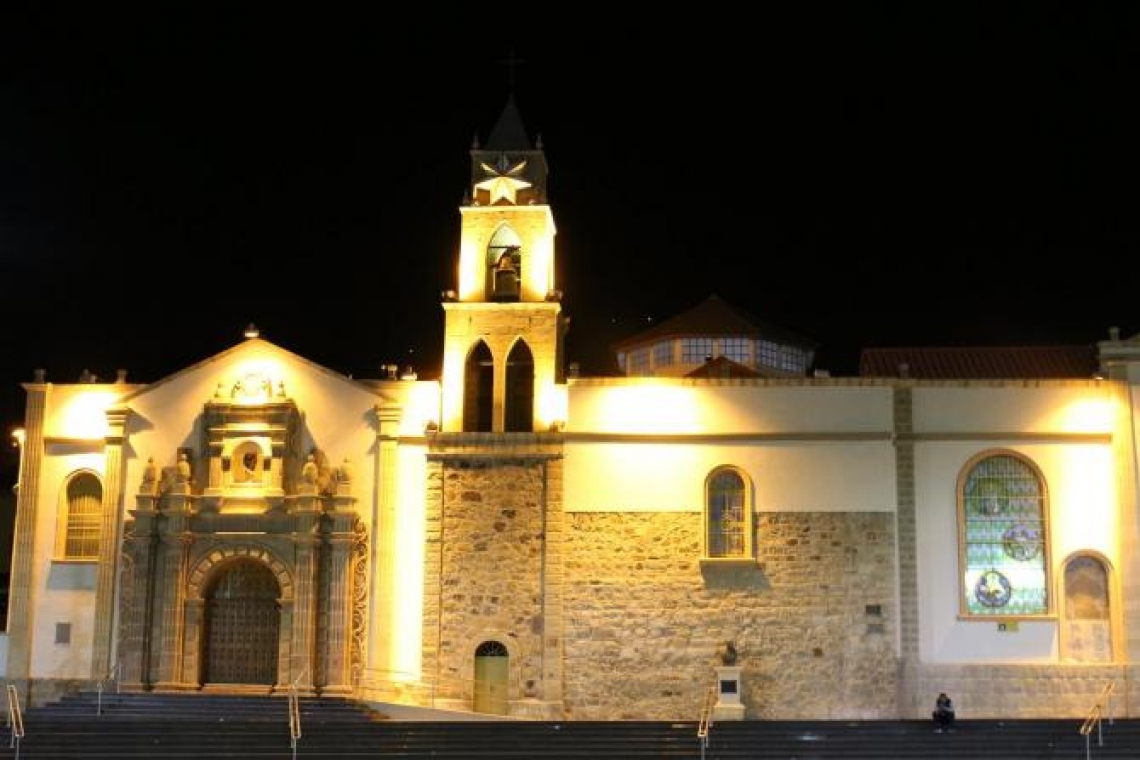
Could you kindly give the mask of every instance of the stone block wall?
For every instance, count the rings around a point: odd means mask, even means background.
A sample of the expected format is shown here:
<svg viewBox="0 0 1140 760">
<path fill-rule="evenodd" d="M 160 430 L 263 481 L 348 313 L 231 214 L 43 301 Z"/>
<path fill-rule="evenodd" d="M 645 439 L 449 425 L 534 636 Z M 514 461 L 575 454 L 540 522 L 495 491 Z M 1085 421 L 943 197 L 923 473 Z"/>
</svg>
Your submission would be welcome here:
<svg viewBox="0 0 1140 760">
<path fill-rule="evenodd" d="M 484 641 L 498 641 L 510 652 L 510 699 L 543 698 L 557 700 L 559 684 L 545 684 L 544 679 L 558 681 L 559 640 L 558 621 L 547 619 L 558 606 L 550 604 L 558 591 L 549 580 L 557 576 L 550 557 L 556 555 L 557 527 L 560 520 L 559 502 L 552 488 L 560 485 L 560 462 L 541 455 L 503 447 L 492 457 L 456 455 L 429 463 L 428 516 L 429 522 L 428 571 L 425 597 L 424 678 L 440 685 L 436 694 L 470 703 L 475 651 Z"/>
<path fill-rule="evenodd" d="M 896 626 L 893 515 L 889 513 L 765 513 L 757 516 L 756 563 L 701 562 L 702 516 L 698 513 L 567 513 L 565 544 L 565 705 L 567 717 L 579 719 L 696 719 L 704 692 L 715 684 L 716 648 L 721 641 L 733 640 L 742 668 L 742 697 L 748 718 L 883 718 L 896 716 Z"/>
</svg>

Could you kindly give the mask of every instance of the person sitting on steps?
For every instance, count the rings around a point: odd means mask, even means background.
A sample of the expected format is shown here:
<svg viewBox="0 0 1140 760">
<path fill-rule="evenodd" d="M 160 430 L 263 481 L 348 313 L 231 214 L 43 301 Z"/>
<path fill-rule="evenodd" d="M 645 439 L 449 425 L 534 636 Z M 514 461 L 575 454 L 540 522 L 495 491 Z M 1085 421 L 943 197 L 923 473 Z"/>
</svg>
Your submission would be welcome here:
<svg viewBox="0 0 1140 760">
<path fill-rule="evenodd" d="M 955 717 L 954 707 L 951 700 L 944 691 L 937 696 L 935 709 L 932 713 L 932 717 L 936 725 L 936 732 L 948 731 L 953 729 Z"/>
</svg>

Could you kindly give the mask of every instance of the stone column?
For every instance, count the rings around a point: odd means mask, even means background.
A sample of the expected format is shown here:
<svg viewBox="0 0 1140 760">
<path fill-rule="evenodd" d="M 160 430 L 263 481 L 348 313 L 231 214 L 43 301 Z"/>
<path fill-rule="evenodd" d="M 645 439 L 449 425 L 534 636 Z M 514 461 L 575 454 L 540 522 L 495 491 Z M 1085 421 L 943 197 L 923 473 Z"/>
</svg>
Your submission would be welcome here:
<svg viewBox="0 0 1140 760">
<path fill-rule="evenodd" d="M 36 515 L 39 492 L 39 479 L 44 447 L 44 426 L 45 410 L 51 386 L 43 381 L 43 372 L 37 369 L 35 382 L 24 385 L 27 396 L 25 420 L 25 438 L 22 446 L 9 596 L 7 678 L 19 688 L 24 699 L 28 697 L 26 685 L 30 672 L 33 627 L 35 559 L 34 555 Z"/>
<path fill-rule="evenodd" d="M 544 463 L 544 519 L 543 590 L 542 689 L 541 698 L 547 704 L 546 719 L 560 719 L 563 713 L 563 652 L 564 630 L 563 603 L 564 575 L 564 529 L 565 519 L 562 502 L 563 484 L 562 480 L 563 462 L 560 454 Z"/>
<path fill-rule="evenodd" d="M 319 549 L 317 531 L 320 512 L 315 488 L 308 486 L 301 489 L 302 493 L 293 500 L 291 511 L 295 530 L 293 538 L 295 546 L 296 568 L 293 608 L 290 683 L 294 681 L 302 694 L 313 694 L 316 615 L 317 611 L 316 585 Z"/>
<path fill-rule="evenodd" d="M 203 647 L 202 639 L 205 607 L 206 601 L 201 598 L 185 600 L 184 605 L 185 612 L 182 663 L 180 680 L 183 685 L 195 687 L 201 682 L 201 666 L 200 657 Z"/>
<path fill-rule="evenodd" d="M 329 512 L 334 522 L 329 537 L 330 549 L 328 587 L 327 592 L 328 600 L 325 650 L 326 656 L 325 683 L 322 688 L 322 693 L 345 694 L 352 691 L 351 667 L 351 633 L 352 575 L 351 563 L 353 543 L 355 539 L 353 528 L 355 514 L 349 505 L 346 510 L 336 509 Z"/>
<path fill-rule="evenodd" d="M 898 676 L 897 710 L 900 717 L 922 717 L 922 707 L 917 690 L 920 676 L 916 514 L 915 449 L 913 434 L 913 412 L 912 385 L 896 385 L 893 392 L 893 429 L 895 448 L 897 503 L 896 508 L 896 532 L 900 639 L 901 645 Z"/>
<path fill-rule="evenodd" d="M 181 484 L 174 487 L 179 491 L 168 494 L 164 513 L 167 522 L 161 532 L 162 557 L 156 592 L 163 599 L 156 688 L 174 690 L 198 687 L 198 683 L 184 684 L 181 679 L 184 632 L 184 607 L 188 556 L 194 539 L 189 530 L 190 508 L 189 485 Z"/>
<path fill-rule="evenodd" d="M 158 539 L 157 532 L 158 513 L 155 507 L 156 498 L 152 495 L 141 495 L 137 498 L 138 508 L 132 511 L 135 521 L 125 550 L 130 551 L 134 559 L 131 589 L 132 596 L 125 607 L 129 619 L 121 621 L 119 649 L 122 665 L 120 680 L 124 687 L 140 691 L 150 683 L 150 654 L 152 646 L 151 637 L 153 629 L 153 570 Z"/>
<path fill-rule="evenodd" d="M 398 434 L 403 409 L 399 404 L 386 402 L 376 406 L 378 424 L 376 453 L 377 491 L 376 509 L 372 516 L 371 565 L 370 571 L 373 591 L 368 618 L 370 627 L 368 640 L 372 645 L 365 647 L 365 655 L 372 654 L 365 665 L 372 673 L 374 679 L 387 684 L 393 677 L 391 655 L 392 627 L 400 618 L 395 606 L 395 589 L 393 585 L 396 545 L 395 538 L 398 503 Z"/>
<path fill-rule="evenodd" d="M 104 447 L 104 477 L 96 591 L 91 673 L 92 679 L 99 680 L 107 676 L 111 668 L 111 635 L 114 619 L 115 583 L 118 571 L 119 545 L 119 506 L 122 500 L 124 465 L 122 454 L 125 425 L 130 412 L 127 408 L 117 406 L 107 410 L 108 431 Z"/>
</svg>

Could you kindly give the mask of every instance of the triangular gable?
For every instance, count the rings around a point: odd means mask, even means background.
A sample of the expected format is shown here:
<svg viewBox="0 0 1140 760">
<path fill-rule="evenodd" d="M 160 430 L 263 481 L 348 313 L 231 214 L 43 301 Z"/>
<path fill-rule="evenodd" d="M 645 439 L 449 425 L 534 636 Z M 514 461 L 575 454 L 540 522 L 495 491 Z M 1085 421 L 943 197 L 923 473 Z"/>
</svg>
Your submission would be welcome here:
<svg viewBox="0 0 1140 760">
<path fill-rule="evenodd" d="M 291 363 L 297 363 L 328 377 L 344 383 L 349 386 L 375 396 L 381 396 L 377 389 L 326 367 L 269 341 L 259 338 L 250 338 L 229 348 L 144 386 L 118 400 L 120 404 L 127 404 L 181 378 L 206 368 L 212 364 L 218 364 L 243 352 L 266 351 L 277 353 Z"/>
</svg>

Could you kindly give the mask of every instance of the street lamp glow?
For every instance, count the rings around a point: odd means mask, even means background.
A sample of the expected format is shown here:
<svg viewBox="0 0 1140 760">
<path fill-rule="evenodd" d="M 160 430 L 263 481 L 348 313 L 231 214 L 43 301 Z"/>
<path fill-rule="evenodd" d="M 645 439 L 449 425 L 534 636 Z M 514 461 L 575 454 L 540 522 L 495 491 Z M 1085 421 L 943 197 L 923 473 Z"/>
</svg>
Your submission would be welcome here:
<svg viewBox="0 0 1140 760">
<path fill-rule="evenodd" d="M 19 451 L 19 460 L 16 483 L 12 487 L 12 491 L 18 494 L 22 475 L 24 445 L 26 438 L 26 430 L 23 428 L 16 428 L 11 431 L 11 437 L 13 440 L 13 444 Z"/>
</svg>

